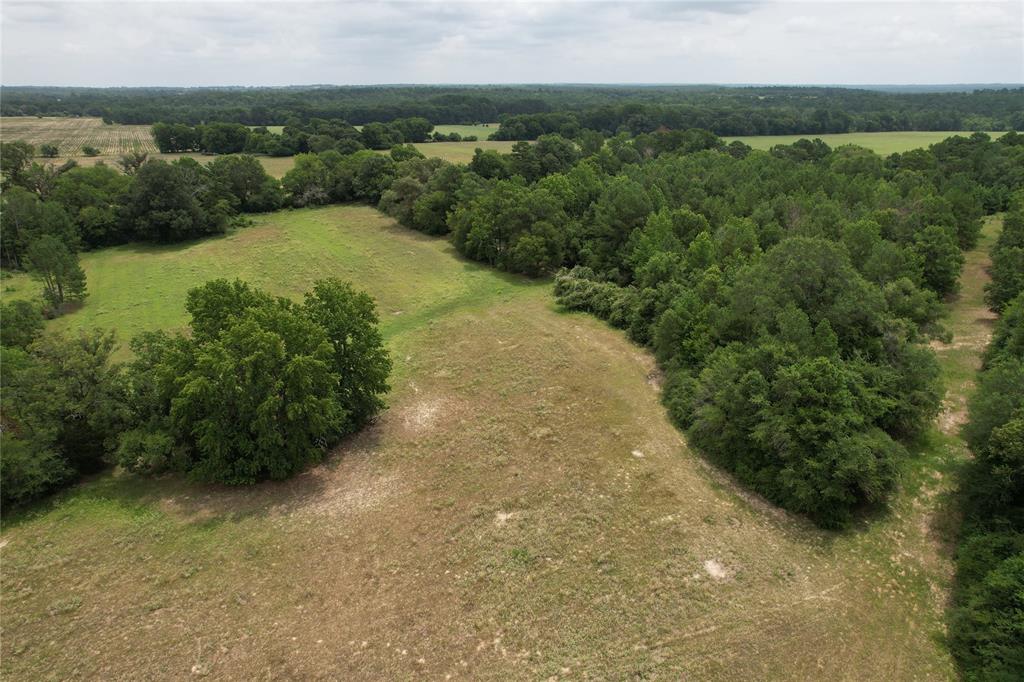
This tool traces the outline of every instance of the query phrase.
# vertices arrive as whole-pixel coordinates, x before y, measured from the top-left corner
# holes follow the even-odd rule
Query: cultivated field
[[[926,435],[908,466],[892,513],[841,533],[822,532],[757,500],[690,451],[658,402],[658,375],[652,357],[594,318],[557,312],[548,285],[506,276],[457,258],[448,243],[405,230],[370,208],[337,206],[257,217],[255,226],[218,239],[170,247],[124,246],[82,255],[91,294],[83,308],[53,323],[62,328],[115,327],[124,338],[146,327],[178,328],[184,324],[183,291],[210,278],[236,275],[279,294],[298,295],[316,278],[331,275],[349,279],[375,296],[396,366],[388,410],[373,427],[340,446],[327,462],[289,482],[238,489],[196,485],[171,475],[156,480],[105,474],[6,524],[2,536],[2,674],[7,679],[178,679],[200,674],[217,679],[950,679],[955,673],[941,640],[951,575],[950,479],[966,455],[949,422],[967,385],[953,382],[943,426]],[[998,226],[990,221],[980,250],[971,253],[961,299],[951,306],[954,344],[940,354],[947,377],[960,376],[978,358],[977,319],[985,251]]]
[[[23,140],[35,146],[38,154],[40,144],[57,144],[60,157],[83,157],[82,146],[89,145],[97,148],[102,155],[118,155],[134,151],[141,151],[154,153],[158,150],[153,142],[149,125],[104,124],[100,118],[40,117],[1,117],[0,122],[0,137],[5,141]]]
[[[923,148],[955,135],[970,136],[971,132],[957,131],[910,131],[908,132],[884,132],[812,135],[754,136],[730,137],[723,138],[727,143],[738,139],[756,149],[766,150],[778,144],[787,145],[804,138],[811,139],[819,138],[831,147],[852,144],[870,149],[883,156],[918,148]],[[1003,133],[997,132],[987,133],[995,139]]]

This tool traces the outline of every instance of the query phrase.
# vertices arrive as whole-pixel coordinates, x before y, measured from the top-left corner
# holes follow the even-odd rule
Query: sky
[[[1,39],[0,82],[6,85],[153,86],[428,83],[714,83],[865,84],[1024,83],[1024,0],[1004,2],[890,1],[701,1],[601,2],[593,0],[502,1],[302,2],[169,1],[116,3],[81,0],[77,2],[4,2],[0,8]]]

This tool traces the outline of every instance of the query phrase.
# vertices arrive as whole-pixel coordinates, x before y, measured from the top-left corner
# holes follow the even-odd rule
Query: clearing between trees
[[[336,206],[259,215],[254,226],[220,238],[174,246],[123,246],[82,254],[91,292],[88,305],[54,323],[66,328],[115,327],[123,341],[144,327],[179,328],[186,322],[182,292],[213,277],[240,277],[275,294],[297,295],[319,276],[354,280],[375,297],[395,367],[388,409],[377,423],[344,443],[326,462],[289,481],[240,490],[193,484],[172,475],[155,480],[116,474],[99,476],[7,523],[2,535],[2,673],[8,678],[217,678],[504,679],[645,677],[663,679],[950,679],[956,673],[941,636],[952,576],[953,475],[967,455],[954,427],[984,344],[983,267],[999,221],[989,220],[965,267],[961,296],[949,306],[953,342],[937,348],[947,383],[947,413],[916,447],[890,511],[839,533],[822,531],[753,497],[688,449],[660,406],[654,359],[592,316],[558,312],[548,285],[502,274],[458,258],[448,242],[405,230],[370,207]]]

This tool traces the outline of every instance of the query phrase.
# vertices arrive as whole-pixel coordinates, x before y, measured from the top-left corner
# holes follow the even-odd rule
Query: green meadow
[[[929,146],[955,135],[969,136],[971,132],[957,131],[906,131],[904,132],[868,132],[837,134],[806,135],[752,136],[728,137],[723,138],[727,143],[737,139],[756,149],[766,150],[777,145],[789,145],[801,139],[820,139],[831,147],[846,145],[857,145],[870,149],[883,156]],[[1003,134],[998,132],[987,133],[995,138]]]

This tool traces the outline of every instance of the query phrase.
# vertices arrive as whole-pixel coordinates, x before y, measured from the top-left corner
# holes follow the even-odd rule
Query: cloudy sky
[[[9,85],[272,85],[299,84],[579,82],[655,83],[978,83],[1024,81],[1024,0],[1004,2],[889,1],[601,2],[592,0],[523,2],[402,1],[398,2],[94,2],[4,2],[0,8],[2,43],[1,81]]]

